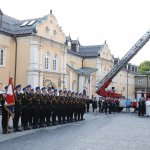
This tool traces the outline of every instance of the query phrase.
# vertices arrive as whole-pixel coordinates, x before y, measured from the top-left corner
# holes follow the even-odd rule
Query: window
[[[23,22],[20,26],[21,27],[25,26],[31,21],[27,21]]]
[[[31,21],[26,25],[30,26],[33,25],[36,21],[37,20],[33,20]]]
[[[142,78],[141,78],[139,79],[138,80],[138,85],[142,85]]]
[[[49,70],[50,68],[50,54],[48,53],[46,53],[45,58],[45,70]]]
[[[57,70],[57,56],[56,53],[53,59],[53,70]]]
[[[55,31],[54,29],[54,35],[58,34],[57,33],[56,29]]]
[[[5,49],[0,49],[0,65],[1,67],[5,66]]]
[[[48,36],[50,34],[50,30],[49,27],[47,27],[46,26],[45,31]]]

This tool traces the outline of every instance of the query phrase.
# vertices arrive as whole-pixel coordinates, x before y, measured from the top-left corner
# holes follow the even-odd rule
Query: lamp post
[[[129,71],[127,69],[127,100],[128,98],[128,77]]]

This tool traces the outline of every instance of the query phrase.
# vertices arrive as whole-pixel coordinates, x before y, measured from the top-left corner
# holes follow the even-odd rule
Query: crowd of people
[[[36,87],[35,90],[31,88],[31,84],[22,89],[21,85],[17,85],[14,92],[15,104],[11,108],[12,114],[10,112],[6,104],[6,98],[8,86],[5,87],[5,93],[0,93],[0,101],[2,108],[2,133],[5,134],[10,133],[9,127],[9,121],[11,114],[13,117],[13,132],[19,132],[25,130],[35,129],[40,127],[44,127],[53,125],[69,123],[76,121],[84,120],[83,116],[84,116],[85,112],[89,112],[91,103],[92,105],[93,112],[98,113],[105,113],[106,115],[114,113],[120,113],[120,103],[119,99],[115,98],[107,97],[99,97],[98,101],[96,96],[89,100],[89,97],[84,95],[81,93],[80,94],[73,92],[64,90],[64,91],[51,88],[46,89],[44,86],[41,90],[40,87]],[[144,114],[150,115],[150,101],[145,102],[145,98],[141,98],[138,102],[138,116],[144,116]],[[127,112],[130,112],[131,105],[131,101],[127,100],[126,103],[126,108]],[[19,122],[22,124],[19,126]]]
[[[57,89],[48,88],[47,90],[44,86],[41,90],[40,87],[36,87],[35,91],[35,93],[33,89],[31,89],[31,85],[26,86],[28,87],[23,88],[23,92],[21,92],[22,89],[20,84],[15,87],[15,102],[13,110],[13,131],[15,132],[19,132],[23,130],[27,130],[34,129],[47,126],[61,124],[70,123],[76,121],[84,120],[83,116],[84,116],[86,105],[85,107],[86,100],[86,96],[83,96],[81,92],[80,94],[69,91],[64,91],[60,90],[58,95],[58,93]],[[10,117],[10,115],[5,106],[5,94],[0,94],[0,100],[2,107],[2,126],[3,134],[5,134],[10,133],[8,121]],[[5,87],[6,92],[7,94],[8,86]],[[21,121],[21,126],[19,126],[19,121]]]
[[[97,102],[96,98],[95,96],[93,103],[92,102],[93,112],[97,111],[98,108],[99,113],[105,113],[107,116],[107,114],[116,113],[116,112],[119,113],[119,100],[117,98],[103,97],[99,97],[99,99]]]

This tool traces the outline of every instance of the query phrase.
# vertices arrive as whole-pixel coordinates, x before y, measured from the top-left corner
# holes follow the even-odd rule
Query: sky
[[[106,39],[106,41],[112,54],[116,57],[122,58],[130,49],[144,33],[150,29],[150,0],[0,0],[0,8],[2,9],[3,13],[15,18],[23,20],[26,19],[40,17],[49,14],[51,9],[53,10],[53,14],[55,15],[57,19],[59,24],[66,35],[66,36],[70,34],[72,39],[79,39],[81,45],[102,45]],[[150,40],[143,48],[131,61],[132,64],[139,65],[142,61],[146,60],[150,60]]]

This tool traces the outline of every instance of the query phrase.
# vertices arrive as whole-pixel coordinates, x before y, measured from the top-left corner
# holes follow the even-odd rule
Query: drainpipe
[[[18,49],[17,40],[15,35],[13,35],[14,40],[16,45],[15,56],[15,66],[14,79],[14,86],[16,86],[16,82],[17,68],[17,57]]]
[[[84,56],[82,59],[82,69],[83,67]]]

